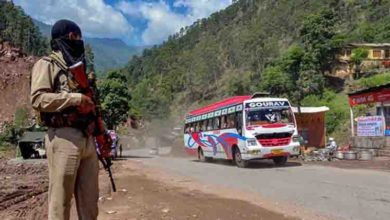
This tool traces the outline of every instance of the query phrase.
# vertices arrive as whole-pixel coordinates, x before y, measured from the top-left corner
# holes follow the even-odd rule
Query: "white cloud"
[[[189,16],[191,16],[198,19],[199,18],[207,17],[208,16],[212,13],[216,11],[220,10],[226,7],[232,3],[232,0],[177,0],[173,3],[175,7],[187,7],[191,9],[191,12]]]
[[[142,34],[143,44],[149,45],[161,43],[164,40],[170,35],[179,31],[181,27],[188,26],[200,18],[207,17],[214,12],[223,9],[232,3],[232,0],[176,0],[173,4],[174,8],[183,7],[188,8],[188,12],[185,14],[181,14],[172,10],[166,2],[162,0],[155,2],[144,2],[139,0],[130,2],[123,0],[114,7],[116,8],[129,16],[147,19],[147,28]]]
[[[83,33],[88,36],[101,37],[123,37],[130,33],[132,29],[132,27],[122,13],[104,2],[103,0],[27,0],[14,0],[15,4],[19,5],[30,15],[34,18],[48,24],[52,24],[56,21],[63,18],[75,21],[82,29]]]

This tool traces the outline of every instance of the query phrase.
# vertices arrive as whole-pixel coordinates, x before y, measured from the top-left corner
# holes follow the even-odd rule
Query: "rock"
[[[165,208],[161,210],[161,212],[166,213],[168,213],[170,210],[167,208]]]

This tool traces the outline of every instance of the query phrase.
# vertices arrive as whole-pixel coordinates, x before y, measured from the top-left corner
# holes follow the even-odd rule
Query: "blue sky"
[[[180,30],[181,27],[188,26],[198,19],[208,16],[214,12],[225,8],[231,4],[233,0],[14,0],[14,3],[21,6],[32,17],[47,24],[53,24],[56,20],[64,18],[73,20],[80,25],[85,36],[94,37],[106,37],[123,39],[127,43],[131,45],[151,45],[158,44],[165,40],[170,35]]]

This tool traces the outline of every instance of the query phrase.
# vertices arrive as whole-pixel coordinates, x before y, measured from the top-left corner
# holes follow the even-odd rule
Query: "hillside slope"
[[[270,0],[257,1],[253,0],[240,0],[223,10],[213,14],[208,18],[199,20],[189,27],[184,28],[178,33],[172,36],[162,45],[144,51],[143,55],[132,59],[126,67],[120,71],[128,76],[133,95],[132,106],[138,113],[148,117],[166,117],[171,110],[181,110],[180,116],[199,101],[203,103],[233,95],[249,94],[262,88],[262,77],[265,68],[281,57],[291,45],[302,45],[303,38],[299,36],[304,20],[311,15],[315,15],[324,10],[330,10],[335,16],[335,32],[345,43],[352,42],[390,42],[390,11],[390,0],[379,1],[341,0],[324,1],[320,0],[282,0],[278,1]],[[310,30],[314,35],[317,31],[315,26]]]
[[[33,64],[37,61],[37,57],[47,52],[47,43],[45,38],[41,34],[38,29],[33,23],[31,18],[25,14],[21,8],[8,1],[0,1],[0,132],[2,129],[2,123],[6,121],[10,122],[14,121],[14,116],[18,109],[27,113],[30,108],[29,99],[30,83],[30,70]]]
[[[0,89],[1,93],[0,98],[0,129],[2,122],[6,121],[10,122],[14,120],[14,116],[15,112],[19,109],[27,109],[31,110],[29,99],[30,97],[30,70],[35,62],[37,61],[37,57],[30,56],[26,56],[18,52],[13,52],[12,57],[0,53]],[[5,43],[0,43],[0,50],[4,51],[19,50],[11,47]]]
[[[86,44],[90,44],[94,53],[95,57],[95,63],[97,71],[104,71],[112,69],[121,67],[128,63],[133,55],[139,55],[145,47],[139,46],[129,46],[120,39],[110,38],[92,38],[86,37],[85,40]],[[39,30],[48,38],[50,38],[51,26],[34,19],[33,18],[34,23],[38,26]]]

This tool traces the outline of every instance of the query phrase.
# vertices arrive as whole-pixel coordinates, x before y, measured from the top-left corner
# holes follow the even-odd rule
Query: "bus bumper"
[[[300,144],[298,143],[291,143],[291,144],[287,146],[273,147],[261,147],[256,149],[252,149],[242,153],[242,159],[245,160],[270,159],[271,158],[283,156],[288,156],[286,157],[292,156],[296,156],[300,154]]]

